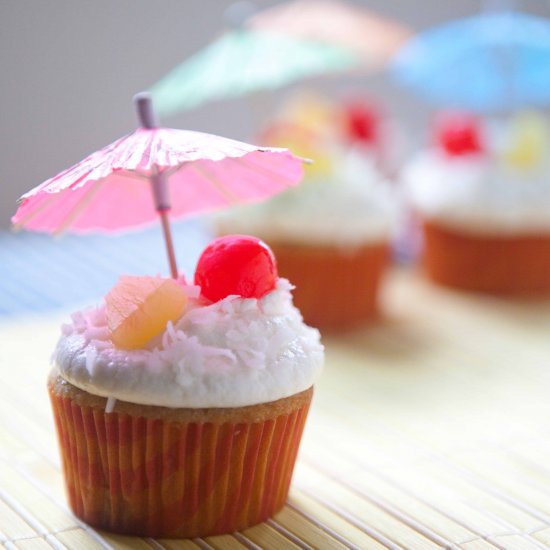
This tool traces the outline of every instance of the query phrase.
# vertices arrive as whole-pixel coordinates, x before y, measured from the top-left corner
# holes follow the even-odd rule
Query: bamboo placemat
[[[97,532],[73,518],[66,505],[53,426],[45,388],[49,356],[57,338],[61,316],[5,319],[0,326],[0,445],[0,538],[7,549],[75,548],[160,549],[322,548],[409,549],[451,548],[469,550],[550,548],[550,302],[516,302],[454,293],[433,287],[414,274],[395,272],[387,286],[385,300],[386,318],[381,325],[326,339],[327,365],[317,388],[287,506],[272,521],[233,535],[186,541],[139,539]]]

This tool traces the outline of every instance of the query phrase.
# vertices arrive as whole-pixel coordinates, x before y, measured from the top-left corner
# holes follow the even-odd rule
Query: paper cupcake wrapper
[[[423,259],[424,267],[430,278],[441,284],[461,289],[501,294],[533,294],[550,292],[550,236],[523,235],[513,236],[504,235],[500,236],[472,235],[445,228],[433,222],[423,222],[425,240]]]
[[[285,503],[309,405],[309,401],[292,412],[259,422],[247,423],[178,422],[107,412],[99,408],[79,405],[76,400],[57,394],[50,386],[50,393],[61,450],[68,498],[74,514],[92,526],[116,532],[142,536],[188,538],[233,532],[264,521],[278,511]]]
[[[269,242],[277,260],[279,274],[287,278],[296,287],[293,292],[294,302],[302,314],[306,323],[324,329],[335,330],[352,326],[375,318],[378,314],[378,299],[381,280],[390,258],[390,246],[384,243],[370,245],[348,250],[332,246],[295,245],[283,243]]]

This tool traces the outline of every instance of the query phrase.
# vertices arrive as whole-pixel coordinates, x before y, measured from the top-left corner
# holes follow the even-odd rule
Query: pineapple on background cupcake
[[[59,440],[68,499],[74,513],[92,526],[116,532],[151,537],[198,537],[241,531],[270,517],[284,505],[314,386],[323,364],[323,349],[318,331],[305,325],[292,300],[290,282],[278,277],[275,259],[267,245],[252,237],[235,235],[214,240],[204,251],[197,265],[194,283],[158,277],[122,277],[101,305],[74,314],[65,327],[54,354],[54,365],[48,384]]]
[[[228,210],[215,219],[218,233],[238,232],[259,236],[272,247],[277,257],[281,274],[291,280],[296,287],[294,294],[296,303],[308,323],[323,329],[340,330],[370,321],[378,316],[380,287],[390,260],[390,251],[397,213],[396,200],[388,183],[380,170],[382,147],[380,113],[364,100],[354,100],[338,106],[313,94],[295,97],[281,114],[262,134],[262,141],[273,146],[292,147],[295,152],[314,161],[306,170],[305,181],[299,186],[261,204]]]
[[[503,294],[538,294],[550,292],[550,146],[548,122],[538,113],[517,113],[504,122],[490,124],[468,114],[452,113],[439,118],[435,127],[435,142],[432,148],[417,154],[403,170],[403,180],[409,202],[421,220],[424,237],[423,265],[429,277],[439,284],[466,290]]]

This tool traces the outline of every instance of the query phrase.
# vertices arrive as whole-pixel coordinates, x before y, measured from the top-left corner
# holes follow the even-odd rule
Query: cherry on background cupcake
[[[436,119],[434,127],[434,137],[436,145],[444,151],[450,156],[460,156],[483,153],[485,149],[483,134],[480,120],[473,115],[455,112],[442,114]]]

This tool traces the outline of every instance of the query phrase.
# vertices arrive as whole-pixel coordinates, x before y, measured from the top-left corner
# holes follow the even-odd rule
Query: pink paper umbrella
[[[113,232],[126,228],[142,226],[155,220],[158,214],[161,219],[172,276],[178,275],[168,219],[169,212],[175,217],[182,217],[235,204],[262,200],[298,183],[303,175],[303,160],[284,149],[260,147],[204,133],[157,127],[150,97],[146,94],[139,94],[134,98],[141,128],[98,151],[23,195],[19,200],[20,205],[12,220],[14,227],[52,233],[67,231],[77,233],[100,232]]]

